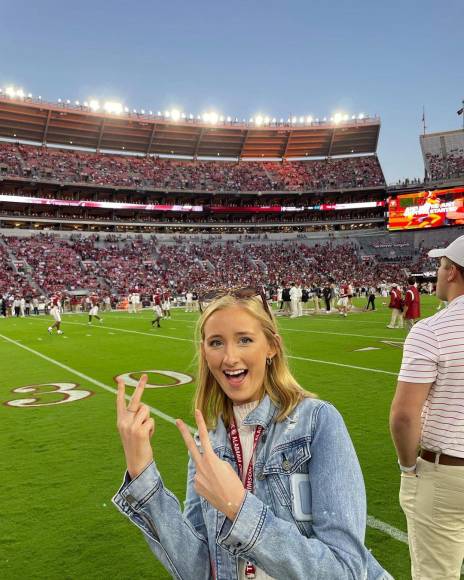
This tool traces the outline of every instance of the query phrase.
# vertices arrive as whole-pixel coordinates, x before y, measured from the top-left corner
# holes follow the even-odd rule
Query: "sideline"
[[[113,394],[117,394],[117,390],[81,372],[39,352],[16,341],[4,335],[0,334],[0,338],[2,338],[6,341],[63,369],[70,373],[75,375]],[[394,539],[407,544],[407,534],[396,528],[371,516],[367,515],[367,525],[372,528],[376,529],[393,538]],[[151,412],[155,415],[174,425],[176,423],[174,418],[151,406],[149,406]],[[189,426],[190,432],[195,433],[197,430]],[[126,399],[130,401],[130,396],[126,394]]]

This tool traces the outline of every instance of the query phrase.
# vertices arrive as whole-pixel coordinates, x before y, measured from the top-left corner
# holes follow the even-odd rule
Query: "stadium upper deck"
[[[114,114],[103,111],[93,111],[90,106],[77,105],[70,102],[53,104],[30,98],[10,97],[0,92],[0,138],[13,139],[38,143],[87,148],[95,150],[123,151],[149,155],[165,155],[186,156],[191,158],[216,157],[241,159],[250,158],[294,158],[344,156],[355,154],[371,154],[376,152],[380,129],[380,118],[338,118],[332,121],[310,121],[306,118],[295,118],[288,121],[264,118],[261,122],[247,123],[231,118],[213,117],[207,122],[201,118],[191,116],[174,120],[169,116],[142,111]]]

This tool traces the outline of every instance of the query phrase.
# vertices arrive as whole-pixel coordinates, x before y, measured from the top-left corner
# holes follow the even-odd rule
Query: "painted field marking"
[[[35,355],[50,363],[63,369],[70,373],[75,375],[86,381],[107,391],[113,394],[117,394],[117,389],[109,386],[69,366],[64,364],[59,361],[31,348],[21,344],[19,342],[8,337],[0,334],[0,337],[4,339],[5,341],[25,350],[30,353]],[[175,419],[156,408],[151,406],[149,406],[151,413],[161,418],[170,423],[175,424]],[[125,398],[130,402],[131,396],[126,393]],[[192,433],[196,432],[196,429],[189,427]]]
[[[70,373],[75,375],[113,394],[117,394],[117,390],[83,373],[33,349],[21,344],[14,340],[4,335],[0,335],[5,341],[18,347],[45,360],[50,363],[63,369]],[[407,543],[407,534],[396,528],[373,517],[368,515],[367,518],[367,525],[382,532],[387,535],[400,542]],[[151,406],[149,406],[151,413],[159,417],[172,424],[176,424],[174,418]],[[195,433],[196,429],[187,425],[191,432]],[[125,399],[130,400],[130,396],[126,394]]]
[[[354,353],[355,352],[360,352],[367,351],[380,350],[380,348],[376,347],[364,347],[366,348],[355,349]]]

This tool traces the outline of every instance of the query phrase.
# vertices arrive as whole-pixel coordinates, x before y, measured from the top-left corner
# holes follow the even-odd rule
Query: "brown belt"
[[[464,466],[464,458],[457,457],[444,454],[439,454],[423,449],[420,454],[420,457],[429,462],[434,463],[438,454],[439,458],[438,462],[439,464],[455,466]]]

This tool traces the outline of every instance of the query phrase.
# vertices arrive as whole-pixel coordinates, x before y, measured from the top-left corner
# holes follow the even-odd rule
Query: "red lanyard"
[[[243,481],[243,471],[244,467],[243,452],[239,433],[233,418],[229,428],[229,435],[231,442],[232,449],[238,467],[240,479]],[[252,493],[254,486],[253,458],[258,442],[264,428],[258,425],[255,431],[251,456],[248,466],[244,483],[245,488]]]
[[[244,463],[242,446],[239,433],[233,418],[229,428],[229,435],[234,456],[238,467],[240,479],[243,481],[243,477]],[[253,492],[254,486],[253,457],[260,437],[264,429],[262,426],[257,426],[254,434],[253,447],[245,478],[244,485],[247,491]],[[247,561],[245,569],[245,577],[251,579],[256,578],[256,567],[251,562]]]

